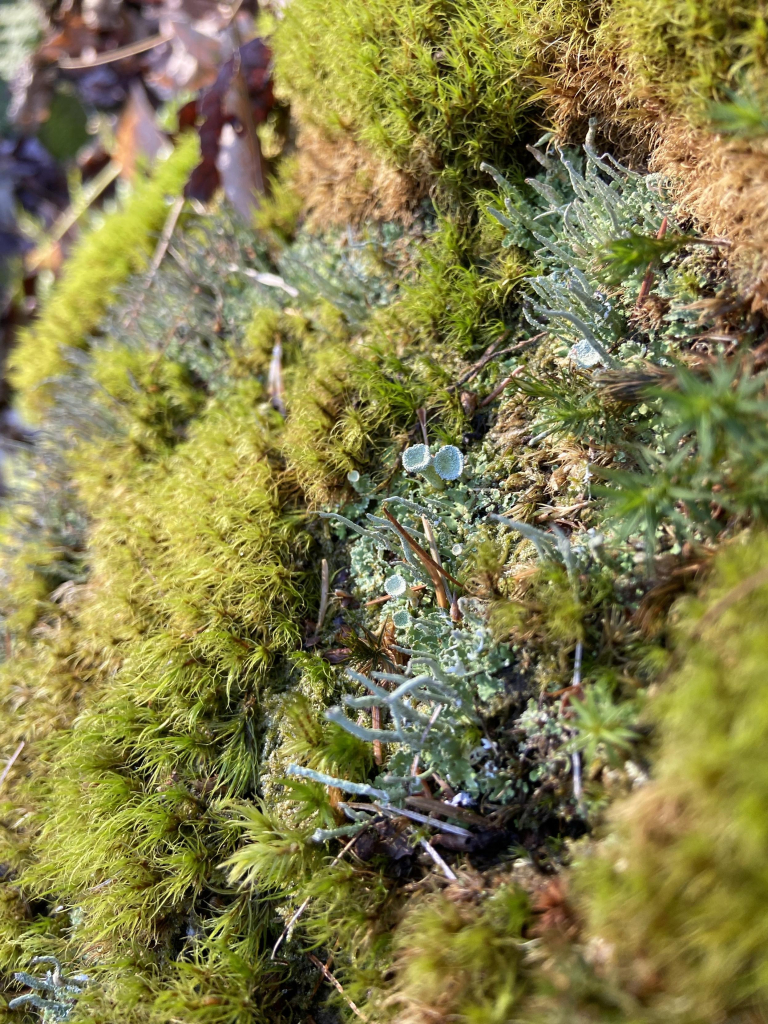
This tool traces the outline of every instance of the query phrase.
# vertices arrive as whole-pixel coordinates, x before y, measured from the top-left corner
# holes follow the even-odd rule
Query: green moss
[[[660,738],[654,781],[617,811],[615,830],[577,871],[580,896],[591,934],[610,944],[607,966],[655,1015],[670,1013],[681,1019],[721,1019],[747,1005],[764,1008],[768,1003],[767,926],[756,909],[765,898],[764,852],[768,838],[768,779],[764,754],[768,721],[765,667],[768,651],[764,622],[768,609],[768,587],[765,583],[768,543],[762,534],[746,534],[719,555],[714,576],[702,598],[690,606],[682,622],[678,669],[652,707]]]
[[[638,96],[649,93],[660,94],[689,116],[700,117],[704,113],[706,101],[721,97],[724,89],[738,86],[744,77],[758,85],[765,72],[768,49],[765,5],[759,0],[696,0],[675,0],[671,3],[666,0],[621,0],[612,7],[598,34],[600,44],[619,52],[627,62],[630,78],[630,89]]]
[[[455,903],[442,896],[428,898],[408,914],[398,930],[395,979],[387,1001],[393,1019],[401,1024],[430,1019],[450,1019],[466,1024],[504,1024],[515,1019],[528,986],[521,942],[528,917],[528,907],[526,897],[513,886],[504,886],[477,905]]]
[[[66,348],[88,348],[88,333],[96,329],[119,285],[133,272],[144,266],[168,213],[168,198],[178,194],[197,158],[197,141],[190,137],[183,142],[168,160],[159,166],[153,177],[139,183],[125,207],[107,215],[99,228],[85,234],[73,253],[42,314],[31,328],[23,332],[10,360],[12,382],[20,393],[22,409],[32,417],[40,416],[46,405],[50,381],[65,372],[67,367]]]
[[[548,43],[570,33],[585,14],[582,5],[553,0],[510,5],[499,0],[398,0],[394,4],[379,0],[352,8],[339,0],[300,0],[288,8],[275,34],[278,76],[287,92],[300,101],[303,117],[331,131],[350,128],[377,151],[418,177],[438,177],[447,187],[462,186],[477,174],[482,159],[509,164],[517,138],[527,121],[526,107],[533,93],[538,57]]]

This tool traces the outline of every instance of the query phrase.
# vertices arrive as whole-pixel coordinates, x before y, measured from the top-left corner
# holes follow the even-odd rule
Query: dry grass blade
[[[442,576],[447,579],[458,587],[464,589],[461,583],[432,558],[397,520],[388,509],[384,508],[383,513],[419,558],[427,571],[437,591],[438,587],[442,588]]]
[[[329,970],[314,954],[308,953],[308,957],[321,973],[326,980],[335,987],[345,1000],[352,1011],[362,1020],[368,1022],[368,1019],[351,999],[346,994],[342,985]]]

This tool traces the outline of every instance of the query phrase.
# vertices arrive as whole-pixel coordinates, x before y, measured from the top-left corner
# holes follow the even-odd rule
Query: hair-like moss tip
[[[444,445],[436,454],[433,461],[434,469],[443,480],[449,481],[456,480],[462,474],[464,466],[464,457],[461,451],[456,447],[452,445]]]
[[[402,458],[402,463],[403,467],[406,472],[422,472],[430,466],[432,459],[428,446],[424,444],[417,444],[407,448],[403,453]]]

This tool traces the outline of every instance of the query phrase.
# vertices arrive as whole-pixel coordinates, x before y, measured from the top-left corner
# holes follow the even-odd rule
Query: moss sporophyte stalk
[[[179,135],[173,153],[84,226],[41,310],[23,329],[8,360],[23,439],[5,444],[0,556],[0,966],[7,1019],[132,1024],[342,1024],[514,1024],[738,1024],[768,1014],[764,889],[768,803],[765,611],[768,600],[766,304],[765,12],[759,3],[560,2],[295,0],[258,16],[272,36],[278,104],[261,137],[272,183],[251,226],[216,198],[207,206],[185,202],[148,289],[147,264],[198,154],[196,142]]]

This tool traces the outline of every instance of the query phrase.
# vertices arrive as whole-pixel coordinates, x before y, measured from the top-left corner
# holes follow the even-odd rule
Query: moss
[[[758,83],[766,68],[766,8],[760,0],[750,0],[746,3],[729,0],[707,0],[695,3],[679,0],[671,4],[663,1],[645,3],[638,0],[620,0],[611,10],[597,34],[601,44],[618,49],[627,63],[635,95],[650,94],[659,95],[691,116],[702,118],[706,110],[706,102],[724,94],[724,89],[736,87],[744,77]]]
[[[581,901],[590,933],[608,945],[604,970],[614,975],[655,1014],[673,1013],[683,1019],[720,1019],[747,1006],[765,1008],[768,995],[765,924],[755,909],[764,898],[764,854],[768,824],[768,788],[765,771],[766,714],[765,665],[768,656],[764,626],[768,596],[765,582],[768,543],[763,535],[749,533],[727,547],[717,559],[715,573],[703,596],[689,606],[680,624],[681,644],[677,669],[652,710],[660,734],[654,781],[616,811],[614,830],[576,872]]]
[[[400,0],[396,3],[374,2],[351,9],[340,1],[301,0],[288,9],[275,34],[278,74],[287,92],[300,103],[303,118],[334,133],[352,128],[360,139],[417,177],[437,177],[451,190],[476,177],[482,159],[509,164],[517,136],[527,121],[526,107],[532,95],[538,57],[548,43],[571,31],[584,15],[582,5],[552,1],[511,6],[500,1]]]
[[[191,138],[183,141],[169,160],[159,166],[153,177],[139,183],[125,207],[107,215],[99,228],[86,234],[68,260],[62,278],[57,284],[41,316],[31,328],[23,332],[9,362],[13,384],[20,392],[22,409],[31,417],[39,416],[46,404],[50,381],[67,370],[66,348],[87,348],[89,333],[96,329],[118,287],[131,273],[144,266],[168,213],[168,197],[177,195],[197,157],[197,142]]]
[[[434,896],[425,900],[405,917],[398,931],[395,978],[385,1004],[388,1018],[400,1024],[412,1024],[427,1019],[437,1021],[459,1021],[463,1024],[503,1024],[516,1018],[528,986],[521,941],[529,913],[526,896],[510,884],[484,897],[478,904],[455,902],[445,896]]]

